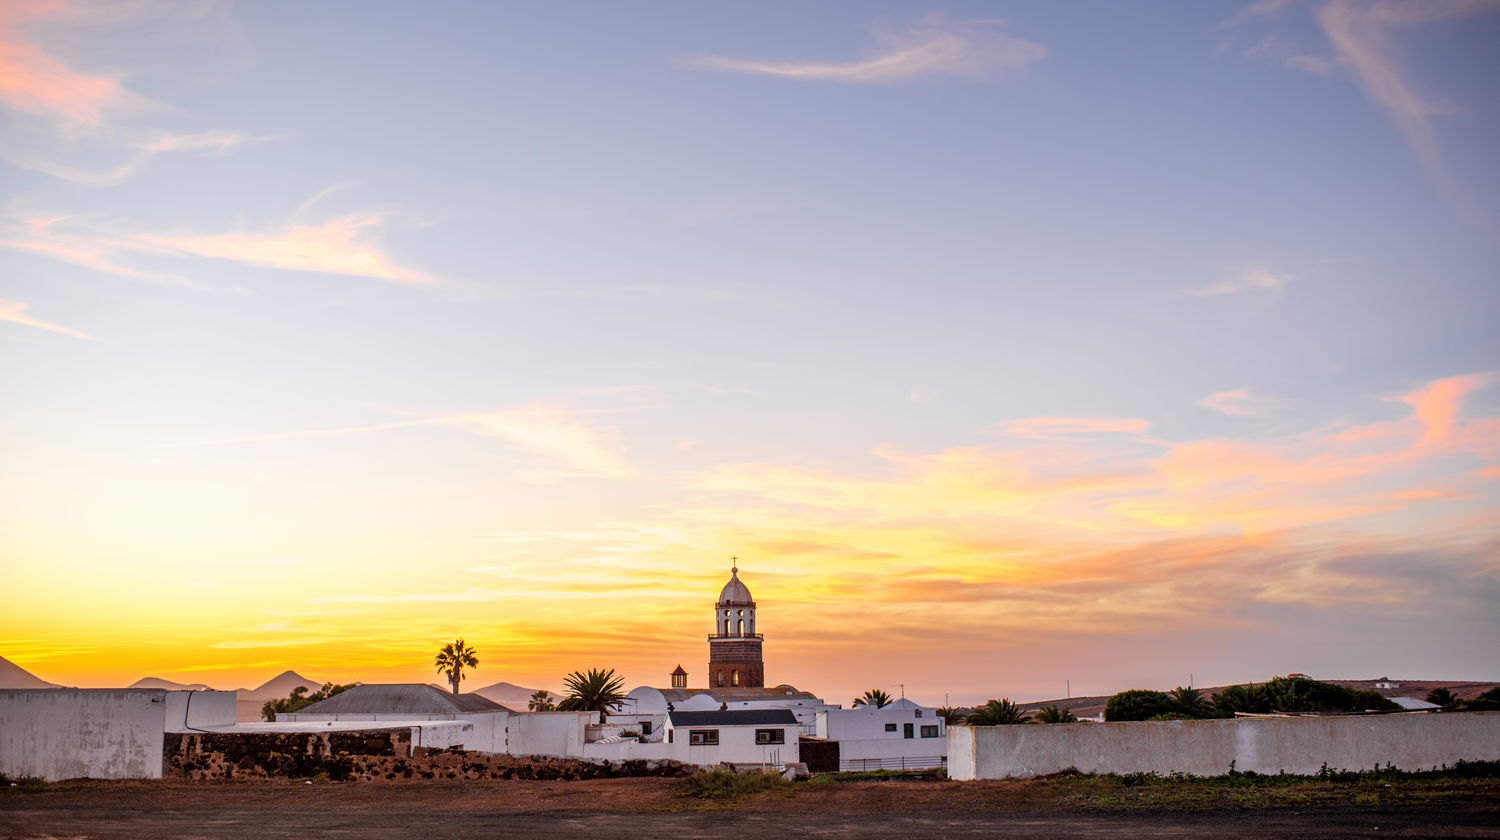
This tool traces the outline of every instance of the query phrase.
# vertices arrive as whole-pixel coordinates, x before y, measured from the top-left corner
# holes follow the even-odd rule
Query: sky
[[[1500,679],[1500,50],[1500,2],[1363,0],[1228,2],[444,2],[438,3],[11,0],[0,12],[0,655],[57,684],[116,687],[146,676],[249,688],[286,669],[333,682],[437,681],[432,655],[459,636],[480,652],[468,688],[500,681],[557,689],[572,670],[614,667],[630,685],[662,685],[678,663],[703,685],[713,601],[734,562],[758,601],[768,677],[840,702],[873,687],[936,704],[1235,683],[1299,671],[1326,678]]]

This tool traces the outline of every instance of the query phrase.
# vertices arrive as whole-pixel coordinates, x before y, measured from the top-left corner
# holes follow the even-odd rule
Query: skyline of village
[[[735,561],[759,598],[767,677],[840,702],[874,687],[940,703],[1237,683],[1300,671],[1321,678],[1496,679],[1500,667],[1500,197],[1497,2],[1329,0],[1086,5],[992,2],[775,5],[281,2],[14,0],[0,9],[0,477],[0,657],[64,686],[126,685],[145,676],[246,688],[288,669],[335,682],[430,682],[434,647],[462,636],[482,652],[478,680],[553,688],[573,670],[612,667],[632,685],[661,685],[679,663],[699,682],[712,597]]]

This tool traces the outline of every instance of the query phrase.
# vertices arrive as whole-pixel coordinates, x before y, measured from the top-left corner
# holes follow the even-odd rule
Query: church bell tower
[[[708,636],[709,648],[709,668],[708,679],[710,688],[764,688],[764,671],[762,651],[763,636],[756,632],[755,603],[748,588],[737,577],[738,568],[734,566],[731,570],[731,578],[723,588],[715,605],[714,632]]]

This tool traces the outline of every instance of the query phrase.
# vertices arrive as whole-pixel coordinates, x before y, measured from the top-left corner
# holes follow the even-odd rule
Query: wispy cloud
[[[1067,436],[1109,434],[1144,435],[1149,429],[1149,422],[1135,418],[1079,418],[1049,416],[1010,421],[990,427],[989,431],[997,431],[1012,436],[1045,440]]]
[[[356,435],[423,427],[441,427],[461,429],[472,433],[502,440],[543,459],[549,466],[524,473],[526,477],[542,480],[579,475],[621,478],[635,473],[623,454],[623,443],[614,429],[598,425],[592,418],[593,412],[576,410],[559,405],[538,403],[509,408],[357,426],[292,432],[236,438],[221,443],[247,443]]]
[[[29,309],[29,304],[13,301],[0,299],[0,320],[60,333],[84,340],[92,340],[92,337],[80,331],[40,320],[24,314],[24,310]]]
[[[378,212],[343,216],[320,224],[285,223],[263,229],[211,234],[155,233],[124,230],[122,223],[107,224],[60,215],[26,215],[14,221],[11,236],[0,241],[0,247],[33,252],[99,270],[145,280],[196,285],[179,274],[160,271],[141,265],[142,257],[201,258],[228,260],[265,268],[293,270],[421,284],[438,282],[435,276],[401,265],[387,253],[379,235],[386,216]]]
[[[1194,404],[1232,417],[1265,417],[1274,413],[1283,405],[1283,401],[1254,395],[1247,387],[1212,394]]]
[[[1500,0],[1330,0],[1317,6],[1312,14],[1333,53],[1327,58],[1293,51],[1268,36],[1244,52],[1251,58],[1278,58],[1287,68],[1327,75],[1342,67],[1370,99],[1386,113],[1411,148],[1427,178],[1461,218],[1474,224],[1484,220],[1473,195],[1449,171],[1432,118],[1450,111],[1420,91],[1400,65],[1403,50],[1399,38],[1403,30],[1420,25],[1478,17],[1500,11]],[[1294,3],[1270,1],[1252,4],[1226,21],[1220,28],[1233,29],[1253,22],[1269,20]]]
[[[154,158],[164,153],[189,152],[222,155],[248,145],[281,139],[279,135],[253,135],[243,132],[212,131],[184,135],[160,134],[129,146],[127,159],[117,165],[103,169],[74,166],[45,157],[26,153],[10,147],[3,152],[6,160],[15,165],[74,183],[90,186],[111,186],[121,183],[142,172]]]
[[[89,38],[109,38],[113,29],[155,18],[176,18],[202,24],[214,3],[137,2],[106,7],[63,0],[18,0],[0,5],[0,107],[15,114],[0,156],[12,164],[80,184],[103,187],[118,184],[141,172],[154,157],[164,153],[190,151],[223,154],[247,144],[273,139],[241,132],[208,131],[186,134],[167,133],[146,124],[173,109],[128,89],[123,70],[104,75],[80,70],[57,58],[38,35],[49,32],[53,40],[66,36],[70,53],[89,54]],[[100,167],[98,160],[119,161]]]
[[[125,95],[124,87],[114,78],[77,72],[25,37],[20,30],[21,26],[35,21],[68,17],[68,4],[35,0],[17,0],[6,4],[0,14],[0,103],[12,110],[55,117],[69,123],[90,127],[98,125],[106,109],[119,103]]]
[[[384,220],[380,213],[341,217],[318,226],[292,225],[266,231],[203,235],[175,235],[143,234],[132,238],[134,243],[176,254],[235,261],[264,267],[379,279],[409,283],[433,283],[436,278],[418,271],[397,265],[383,250],[375,235]]]
[[[879,48],[866,57],[845,62],[778,61],[742,59],[704,55],[688,58],[685,63],[703,69],[774,76],[786,78],[858,83],[880,83],[931,75],[951,75],[980,77],[993,68],[1021,66],[1041,59],[1048,53],[1044,46],[1017,38],[1004,30],[1005,22],[997,20],[952,21],[934,15],[901,31],[876,31]]]
[[[1275,273],[1259,265],[1252,264],[1243,268],[1234,278],[1205,286],[1188,289],[1187,294],[1195,296],[1216,296],[1237,295],[1251,293],[1267,294],[1274,298],[1278,297],[1289,282],[1293,279],[1292,275]]]

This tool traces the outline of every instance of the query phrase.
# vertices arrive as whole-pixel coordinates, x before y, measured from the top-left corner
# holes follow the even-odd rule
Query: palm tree
[[[534,712],[543,712],[556,710],[556,705],[552,700],[550,692],[544,689],[540,689],[533,693],[529,700],[528,709]]]
[[[1446,710],[1456,707],[1459,701],[1448,688],[1442,687],[1431,690],[1425,698],[1427,702],[1435,704]]]
[[[1037,713],[1036,720],[1042,724],[1072,723],[1077,722],[1077,718],[1071,710],[1066,708],[1061,708],[1055,705],[1040,707]]]
[[[987,726],[1021,724],[1029,722],[1029,717],[1021,712],[1021,710],[1007,698],[998,700],[992,699],[969,715],[965,722],[971,726]]]
[[[576,671],[563,679],[569,694],[555,707],[559,711],[597,711],[600,715],[600,723],[604,722],[609,711],[616,710],[628,697],[621,691],[624,687],[623,679],[615,674],[613,669],[606,670],[592,669],[586,673]]]
[[[474,668],[479,664],[475,650],[467,645],[463,639],[459,638],[453,642],[444,644],[435,658],[435,665],[438,672],[446,675],[455,695],[459,693],[460,683],[464,676],[463,671],[465,667]]]
[[[1260,713],[1269,712],[1271,707],[1270,699],[1263,687],[1252,683],[1243,686],[1237,685],[1228,687],[1213,697],[1212,701],[1216,714],[1222,717],[1232,717],[1237,713]]]
[[[872,706],[876,708],[881,708],[888,705],[893,702],[893,698],[886,692],[880,689],[872,689],[866,691],[861,697],[855,698],[852,702],[853,707],[868,706]]]
[[[960,723],[964,716],[959,708],[948,706],[936,708],[936,713],[947,725],[956,725]]]
[[[1206,702],[1201,691],[1196,688],[1179,686],[1169,693],[1169,696],[1183,714],[1196,718],[1204,717],[1207,713]]]

